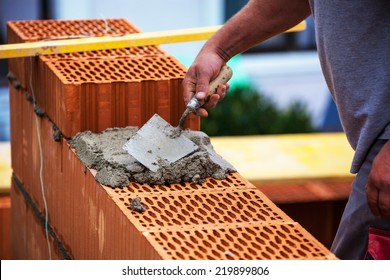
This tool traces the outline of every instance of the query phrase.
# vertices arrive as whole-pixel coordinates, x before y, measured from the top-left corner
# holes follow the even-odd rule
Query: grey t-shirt
[[[326,81],[337,106],[342,124],[347,137],[355,153],[351,168],[351,173],[357,173],[368,151],[376,139],[390,139],[390,0],[309,0],[316,28],[317,47],[321,64]]]

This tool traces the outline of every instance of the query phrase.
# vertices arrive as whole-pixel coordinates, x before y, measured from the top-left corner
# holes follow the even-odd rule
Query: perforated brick
[[[165,185],[154,185],[142,184],[131,182],[129,186],[123,189],[119,188],[108,188],[106,192],[109,192],[112,197],[121,196],[126,197],[130,195],[141,195],[158,193],[165,192],[171,193],[186,192],[192,192],[202,190],[217,190],[236,189],[234,190],[243,189],[248,189],[246,188],[254,189],[254,186],[248,184],[246,180],[238,173],[232,173],[224,180],[217,180],[213,178],[207,178],[205,182],[201,184],[189,183],[181,183]]]
[[[157,56],[155,57],[125,58],[92,60],[81,60],[51,61],[46,65],[60,78],[62,83],[67,84],[96,83],[107,82],[105,83],[120,82],[131,82],[138,81],[159,80],[176,79],[183,78],[185,74],[185,68],[172,57],[163,57]]]
[[[158,248],[164,259],[183,260],[206,259],[213,260],[230,259],[234,260],[277,259],[335,259],[334,255],[330,253],[317,241],[308,237],[303,228],[298,223],[284,223],[286,224],[251,225],[234,227],[227,225],[220,227],[197,230],[168,231],[148,232],[144,234],[154,246]]]
[[[145,46],[141,47],[137,47],[116,49],[104,50],[89,51],[83,52],[77,52],[62,54],[57,54],[40,56],[41,61],[68,60],[93,59],[102,59],[125,58],[150,57],[151,56],[162,56],[167,55],[162,49],[156,46]]]
[[[139,29],[124,19],[87,19],[85,20],[44,20],[22,21],[13,21],[8,23],[9,29],[13,30],[15,34],[11,34],[9,38],[9,43],[29,42],[45,40],[73,38],[77,37],[120,36],[133,33],[140,33]]]

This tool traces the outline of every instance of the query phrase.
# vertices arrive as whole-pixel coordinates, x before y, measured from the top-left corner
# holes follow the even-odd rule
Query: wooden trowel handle
[[[215,93],[220,85],[226,84],[231,78],[233,74],[232,70],[229,66],[225,65],[221,68],[221,70],[219,74],[214,80],[210,82],[208,91],[207,96],[209,96]]]
[[[219,74],[215,79],[210,82],[209,87],[206,98],[202,100],[198,100],[194,95],[187,105],[187,109],[190,111],[194,112],[202,106],[208,99],[210,95],[214,94],[217,90],[219,85],[221,85],[225,84],[229,81],[232,76],[232,69],[228,66],[226,65],[221,68],[221,70]]]

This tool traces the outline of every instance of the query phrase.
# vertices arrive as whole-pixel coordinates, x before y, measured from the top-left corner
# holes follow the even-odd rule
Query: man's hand
[[[368,180],[366,187],[366,191],[367,201],[370,208],[372,212],[375,216],[385,217],[390,218],[390,140],[385,144],[374,160],[370,174]]]
[[[201,100],[206,99],[210,81],[217,77],[221,69],[225,65],[225,61],[216,54],[214,53],[201,52],[197,57],[194,62],[188,70],[186,75],[183,81],[184,91],[184,102],[187,104],[194,95],[196,95],[197,99]],[[198,109],[197,114],[202,117],[207,117],[208,113],[206,109],[210,109],[216,106],[218,102],[222,101],[230,85],[226,84],[220,86],[217,90],[216,94],[212,94],[206,103],[202,107]]]

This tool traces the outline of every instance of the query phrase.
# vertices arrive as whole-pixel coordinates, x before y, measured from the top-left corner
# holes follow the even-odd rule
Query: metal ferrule
[[[187,107],[188,108],[193,111],[197,111],[201,106],[201,104],[197,98],[195,97],[194,97],[188,102]]]

